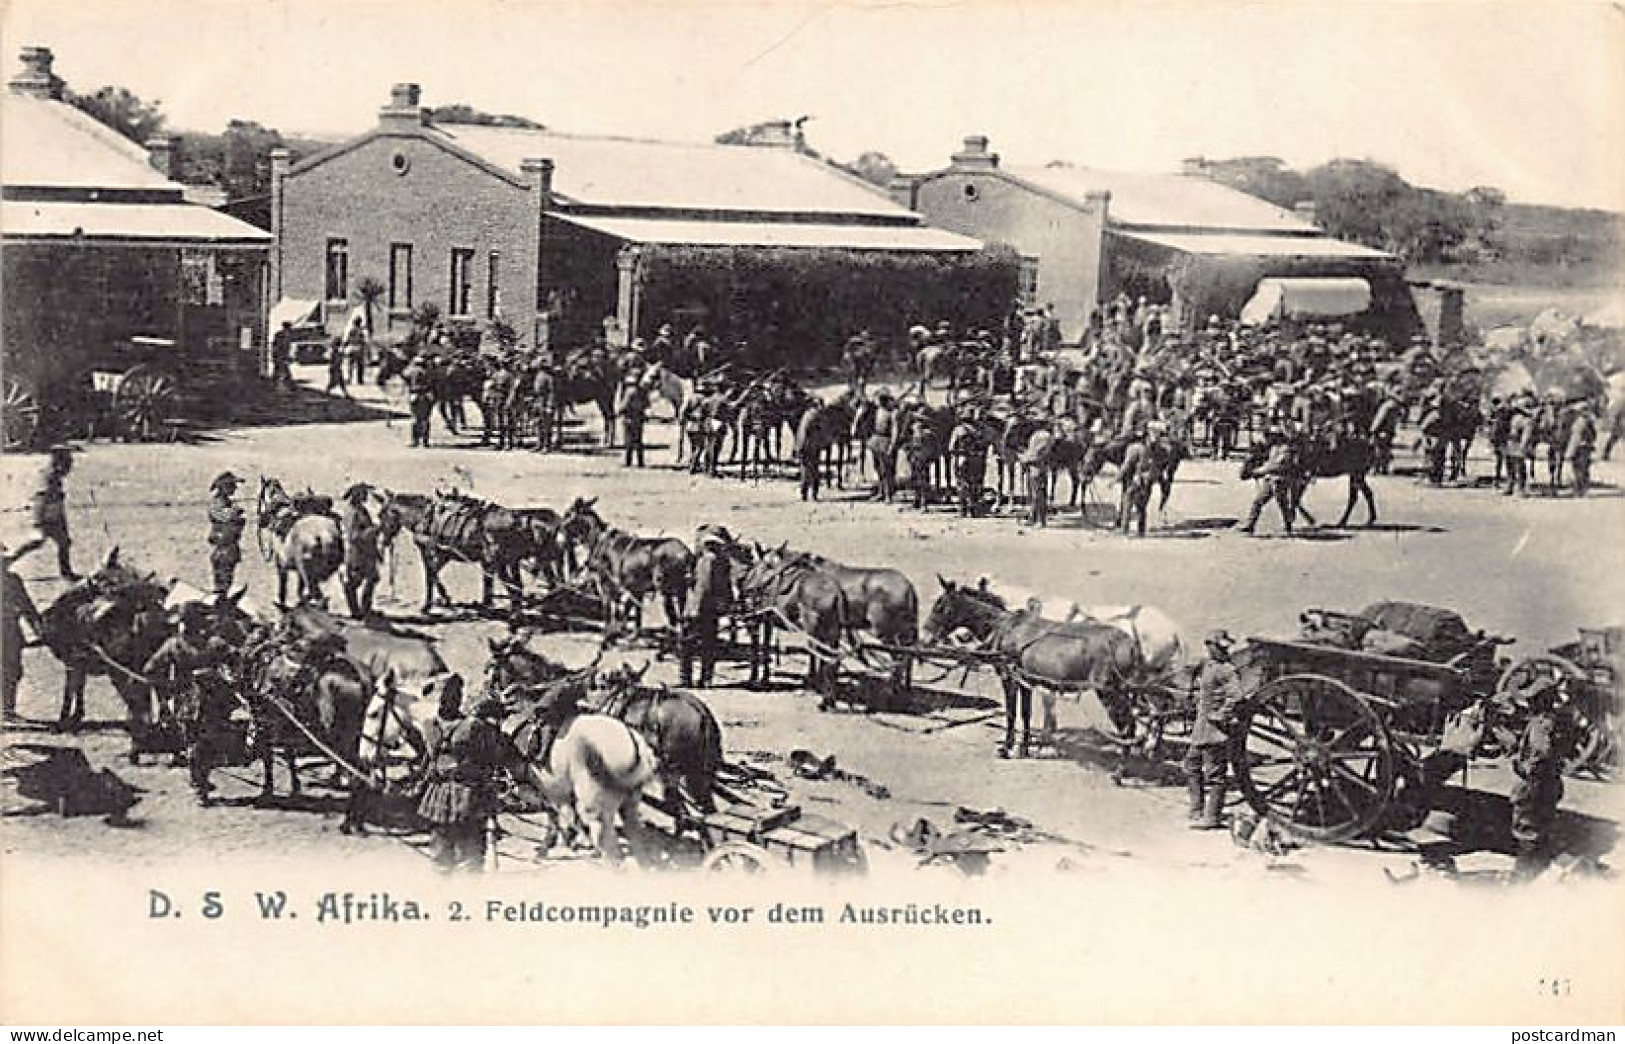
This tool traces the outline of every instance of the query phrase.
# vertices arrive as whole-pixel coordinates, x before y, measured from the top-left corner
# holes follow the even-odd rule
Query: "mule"
[[[286,645],[270,639],[249,650],[245,665],[248,701],[253,715],[262,767],[261,786],[257,801],[263,804],[274,796],[274,761],[277,750],[283,753],[293,796],[302,793],[297,757],[314,752],[326,758],[330,751],[348,759],[358,749],[362,720],[373,691],[362,669],[344,655],[344,639],[329,633],[302,644],[306,650],[296,658]]]
[[[338,573],[344,561],[343,533],[338,518],[331,513],[331,499],[306,495],[298,499],[289,495],[279,480],[262,476],[258,499],[257,520],[259,536],[277,572],[277,606],[286,606],[286,586],[290,572],[297,578],[296,596],[299,604],[310,602],[325,606],[324,584]]]
[[[847,602],[850,629],[867,631],[880,641],[890,646],[911,647],[918,643],[919,621],[919,603],[917,591],[906,575],[894,568],[849,566],[811,553],[805,555],[807,560],[836,580]],[[891,683],[898,692],[908,692],[912,679],[912,661],[905,655],[897,655]]]
[[[564,419],[569,408],[579,404],[592,403],[597,406],[603,423],[603,445],[612,448],[615,444],[614,431],[616,415],[615,404],[620,385],[620,376],[614,360],[606,352],[588,351],[568,355],[554,372],[553,396],[554,408],[554,444],[562,446]]]
[[[768,683],[775,618],[805,634],[809,638],[806,686],[820,695],[819,710],[834,709],[838,692],[839,650],[842,641],[852,637],[853,614],[839,580],[804,556],[792,554],[782,547],[770,551],[757,546],[746,558],[746,571],[736,582],[745,613],[755,614],[750,683]]]
[[[1006,727],[999,755],[1008,758],[1015,743],[1015,722],[1019,702],[1022,728],[1019,756],[1026,757],[1031,749],[1032,690],[1042,687],[1043,719],[1040,743],[1052,743],[1055,726],[1055,688],[1093,689],[1120,732],[1132,731],[1131,691],[1143,666],[1137,645],[1130,636],[1111,626],[1086,622],[1053,622],[1029,611],[1010,612],[1002,598],[992,592],[956,584],[938,577],[942,589],[923,628],[927,641],[936,641],[964,629],[980,648],[1009,658],[1000,671],[1004,691]]]
[[[649,595],[659,592],[667,623],[674,626],[682,617],[682,604],[693,582],[695,556],[685,543],[673,537],[640,537],[608,526],[595,511],[596,499],[577,498],[565,513],[559,527],[563,541],[584,554],[576,574],[589,576],[597,584],[610,630],[614,632],[623,621],[631,623],[634,631],[642,629],[642,604]]]
[[[482,585],[481,605],[487,610],[493,609],[496,589],[499,585],[507,595],[509,612],[516,615],[523,609],[524,595],[520,567],[525,561],[550,558],[555,542],[547,533],[545,509],[516,510],[457,494],[430,495],[383,491],[378,517],[380,548],[389,546],[403,530],[410,533],[422,563],[424,575],[423,614],[431,614],[437,595],[447,606],[453,603],[440,578],[441,568],[453,558],[480,568]]]
[[[1303,481],[1295,484],[1294,510],[1310,518],[1300,505],[1310,483],[1317,478],[1347,477],[1348,491],[1344,510],[1337,524],[1339,528],[1347,526],[1359,498],[1364,498],[1367,510],[1366,527],[1374,525],[1379,515],[1374,492],[1367,479],[1374,466],[1376,453],[1370,439],[1356,431],[1346,430],[1329,442],[1312,442],[1304,447],[1299,458]]]

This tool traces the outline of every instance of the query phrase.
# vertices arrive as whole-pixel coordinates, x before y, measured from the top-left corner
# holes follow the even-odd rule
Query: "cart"
[[[175,418],[179,402],[180,385],[173,371],[177,343],[170,339],[137,336],[103,361],[103,365],[90,371],[91,399],[91,436],[102,433],[129,441],[152,441],[158,437],[174,438]]]
[[[1242,706],[1231,739],[1232,766],[1243,797],[1256,812],[1286,832],[1307,840],[1332,843],[1368,836],[1383,829],[1409,829],[1427,813],[1420,768],[1425,755],[1437,747],[1447,718],[1481,699],[1470,684],[1471,672],[1465,667],[1298,641],[1252,638],[1247,649],[1245,674],[1256,679],[1256,687]]]
[[[1622,715],[1622,684],[1625,680],[1625,628],[1579,629],[1579,640],[1518,661],[1502,672],[1495,690],[1495,700],[1504,717],[1519,721],[1527,712],[1529,695],[1552,682],[1559,682],[1559,701],[1567,707],[1577,735],[1576,748],[1566,767],[1571,774],[1611,775],[1618,769],[1620,728]],[[1516,739],[1499,734],[1497,739],[1509,750]]]
[[[701,820],[707,848],[700,869],[713,872],[760,874],[779,866],[821,875],[862,874],[867,864],[855,830],[834,820],[806,812],[796,805],[768,809],[741,804],[708,814]]]

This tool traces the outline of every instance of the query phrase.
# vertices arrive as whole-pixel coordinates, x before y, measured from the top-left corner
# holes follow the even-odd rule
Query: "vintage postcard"
[[[495,2],[13,0],[3,8],[3,520],[0,1019],[19,1025],[673,1023],[1481,1024],[1580,1027],[1625,1022],[1625,890],[1619,868],[1625,580],[1625,13],[1607,3]]]

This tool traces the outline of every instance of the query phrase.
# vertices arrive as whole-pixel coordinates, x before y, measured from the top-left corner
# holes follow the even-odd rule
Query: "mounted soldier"
[[[242,479],[227,470],[216,477],[210,485],[211,500],[208,511],[211,576],[217,605],[225,606],[232,585],[236,569],[242,558],[240,543],[246,524],[245,512],[232,500]]]

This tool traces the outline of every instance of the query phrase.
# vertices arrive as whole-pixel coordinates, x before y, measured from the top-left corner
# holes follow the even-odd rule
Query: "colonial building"
[[[1092,308],[1122,292],[1175,306],[1187,323],[1213,311],[1236,316],[1264,277],[1342,277],[1366,281],[1372,318],[1380,325],[1415,326],[1415,312],[1405,291],[1402,265],[1395,256],[1331,238],[1302,216],[1195,174],[1142,174],[1104,171],[1065,165],[1014,167],[1003,165],[984,136],[971,136],[945,169],[895,180],[891,190],[897,203],[922,213],[931,224],[1014,248],[1023,259],[1026,296],[1035,303],[1053,303],[1067,341],[1079,339]]]
[[[980,251],[977,240],[936,229],[871,186],[801,152],[788,123],[771,125],[770,144],[716,145],[586,136],[512,127],[427,122],[417,85],[397,84],[374,129],[289,167],[286,156],[274,154],[271,217],[275,237],[273,293],[279,300],[323,302],[331,325],[352,313],[363,277],[384,287],[375,326],[380,337],[406,332],[414,309],[431,302],[448,319],[481,324],[502,319],[528,341],[573,344],[603,329],[614,342],[650,332],[676,308],[693,321],[725,326],[728,292],[695,288],[684,301],[665,300],[656,316],[644,301],[653,263],[681,252],[724,250],[753,252],[757,261],[816,251],[951,258]]]
[[[8,398],[31,399],[48,411],[87,397],[96,369],[114,372],[133,364],[134,355],[175,377],[184,391],[204,371],[213,380],[242,378],[255,372],[263,326],[264,269],[271,236],[234,218],[186,201],[184,187],[169,180],[170,141],[156,138],[145,150],[60,99],[62,83],[52,72],[52,53],[44,47],[22,50],[23,71],[11,80],[0,111],[6,139],[0,162],[0,228],[3,237],[3,334]]]

